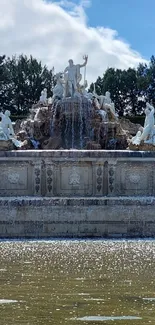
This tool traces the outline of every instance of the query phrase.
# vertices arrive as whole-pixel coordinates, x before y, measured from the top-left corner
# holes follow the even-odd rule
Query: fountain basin
[[[155,153],[151,152],[88,150],[36,150],[18,151],[0,151],[0,172],[1,176],[0,185],[0,238],[14,238],[27,237],[27,238],[56,237],[155,237],[155,218],[154,214],[155,196],[155,171],[154,167],[155,157]]]

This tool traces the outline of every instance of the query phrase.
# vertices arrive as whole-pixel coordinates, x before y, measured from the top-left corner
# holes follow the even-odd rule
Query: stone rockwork
[[[31,114],[27,119],[19,122],[19,119],[15,125],[16,136],[18,140],[25,141],[21,149],[61,149],[59,148],[68,149],[88,149],[92,150],[101,149],[122,149],[120,150],[126,149],[128,145],[127,140],[129,136],[128,123],[123,120],[123,126],[127,125],[126,129],[122,127],[122,120],[118,118],[117,120],[105,121],[102,116],[103,110],[97,109],[95,104],[88,99],[83,97],[82,99],[76,98],[68,98],[54,101],[53,104],[47,105],[46,107],[39,104],[31,110]],[[130,128],[133,123],[130,122]],[[38,146],[35,145],[37,141]]]
[[[13,150],[15,149],[15,147],[11,140],[1,140],[0,143],[0,151],[4,151]]]
[[[122,117],[119,119],[120,125],[121,126],[123,130],[127,130],[125,131],[130,135],[134,136],[138,131],[141,126],[141,125],[137,123],[133,123],[128,119],[124,117]]]

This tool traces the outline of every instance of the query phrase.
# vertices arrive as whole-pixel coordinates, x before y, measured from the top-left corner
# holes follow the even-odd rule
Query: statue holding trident
[[[84,59],[84,63],[82,64],[76,64],[76,66],[71,58],[69,61],[69,66],[66,67],[64,71],[65,88],[65,92],[64,97],[73,97],[76,92],[78,92],[79,84],[82,78],[82,76],[80,72],[80,68],[85,67],[88,61],[88,56],[86,55],[82,58]]]

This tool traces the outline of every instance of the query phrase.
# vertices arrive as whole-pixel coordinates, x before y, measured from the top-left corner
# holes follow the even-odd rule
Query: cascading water
[[[74,111],[75,109],[73,104],[72,113],[72,148],[74,148]]]
[[[54,135],[54,131],[56,116],[57,108],[59,101],[57,103],[56,101],[53,105],[53,116],[51,122],[51,129],[50,133],[51,137]]]
[[[91,132],[92,128],[91,121],[93,116],[93,112],[91,102],[86,100],[84,97],[83,104],[83,116],[85,128],[85,137],[86,137],[90,139],[91,137]]]
[[[80,136],[79,134],[80,144],[80,149],[84,148],[83,147],[83,111],[82,106],[82,102],[80,99],[80,103],[79,116],[79,122],[78,120],[79,124],[79,128]]]
[[[63,141],[63,147],[66,149],[74,148],[77,149],[83,149],[86,144],[86,139],[91,139],[92,129],[91,122],[92,116],[92,112],[93,112],[91,103],[88,99],[84,98],[65,98],[57,102],[54,106],[54,110],[53,117],[51,123],[51,135],[54,136],[55,128],[56,124],[59,125],[59,132]]]

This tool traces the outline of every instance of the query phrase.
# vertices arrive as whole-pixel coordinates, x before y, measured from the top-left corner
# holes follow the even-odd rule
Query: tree
[[[39,62],[34,58],[32,56],[28,57],[23,55],[18,56],[20,57],[13,56],[12,58],[8,58],[5,62],[5,67],[7,78],[6,84],[6,88],[5,92],[8,100],[5,103],[5,108],[10,109],[12,114],[27,114],[32,105],[38,101],[43,88],[47,88],[48,96],[51,96],[51,87],[53,79],[53,74],[52,70],[48,70],[46,66],[42,66],[41,62]]]
[[[5,55],[1,55],[3,56],[0,56],[0,108],[2,109],[7,107],[7,105],[9,102],[8,94],[9,90],[9,76],[6,67],[6,59]]]
[[[153,105],[155,105],[155,58],[153,55],[150,60],[149,66],[147,70],[146,76],[145,77],[147,90],[146,88],[146,96],[149,101],[152,102]]]
[[[139,66],[138,69],[129,68],[128,70],[123,70],[119,69],[109,68],[104,72],[103,78],[98,77],[98,78],[95,84],[96,91],[98,95],[103,94],[103,96],[107,90],[111,93],[111,97],[115,104],[115,108],[119,116],[128,115],[132,115],[134,116],[142,113],[143,111],[142,107],[144,106],[144,101],[142,100],[142,96],[143,92],[142,91],[144,84],[144,82],[141,75],[143,68],[142,66]],[[149,83],[148,82],[145,77],[145,84]],[[92,84],[90,89],[92,91]],[[140,90],[138,87],[141,86]]]

